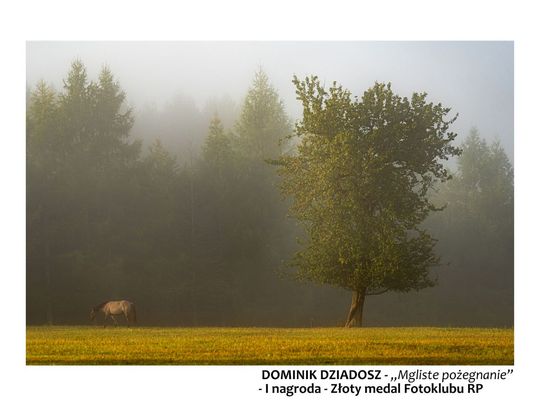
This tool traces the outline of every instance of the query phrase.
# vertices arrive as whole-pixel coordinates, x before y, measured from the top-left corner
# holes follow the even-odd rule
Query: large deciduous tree
[[[306,232],[301,248],[292,261],[301,278],[345,288],[353,292],[352,301],[344,326],[361,325],[365,296],[383,293],[390,290],[403,292],[427,287],[434,284],[429,275],[430,268],[440,262],[434,251],[435,240],[420,226],[428,214],[437,209],[428,199],[428,191],[436,182],[448,180],[450,176],[441,161],[460,152],[450,144],[456,135],[448,130],[456,117],[446,118],[451,110],[439,104],[428,103],[426,93],[414,93],[411,99],[401,97],[394,93],[390,85],[377,83],[363,94],[361,99],[353,98],[350,92],[335,83],[326,91],[316,76],[300,80],[295,76],[296,93],[303,106],[303,118],[295,127],[299,141],[296,153],[283,156],[278,161],[283,193],[293,198],[291,214],[301,222]]]

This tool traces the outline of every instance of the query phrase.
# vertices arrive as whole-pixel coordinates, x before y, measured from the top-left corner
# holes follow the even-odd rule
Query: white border
[[[516,288],[516,360],[513,380],[481,396],[456,399],[445,397],[401,397],[391,399],[391,405],[432,405],[435,401],[444,405],[507,405],[522,398],[538,399],[535,386],[538,355],[537,315],[538,265],[536,232],[539,228],[535,195],[538,154],[537,119],[538,72],[538,14],[534,9],[519,2],[474,2],[458,0],[448,3],[428,1],[379,1],[375,2],[319,1],[201,1],[188,3],[159,1],[146,2],[97,0],[84,2],[54,1],[11,2],[3,5],[1,29],[2,131],[4,145],[1,163],[2,185],[2,277],[1,310],[20,310],[2,313],[1,367],[4,378],[0,398],[3,405],[135,405],[179,405],[217,403],[297,404],[328,405],[327,397],[279,399],[253,394],[252,389],[259,384],[260,367],[25,367],[24,295],[25,291],[24,172],[25,145],[24,140],[25,40],[175,40],[179,39],[228,40],[515,40],[515,70],[516,270],[515,274]],[[361,403],[361,399],[332,399],[337,404]],[[388,398],[373,399],[386,404]]]

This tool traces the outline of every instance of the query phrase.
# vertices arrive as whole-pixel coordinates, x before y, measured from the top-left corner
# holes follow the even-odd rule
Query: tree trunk
[[[364,304],[366,288],[362,288],[353,292],[351,305],[346,322],[345,327],[349,328],[355,325],[361,327],[362,325],[363,310]]]

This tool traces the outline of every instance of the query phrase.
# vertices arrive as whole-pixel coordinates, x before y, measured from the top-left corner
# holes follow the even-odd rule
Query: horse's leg
[[[126,319],[127,325],[128,328],[130,326],[130,322],[128,312],[127,310],[124,310],[124,315]]]
[[[113,314],[111,314],[111,318],[112,318],[114,322],[116,327],[118,327],[118,323],[116,319],[115,319]]]
[[[104,324],[103,327],[106,328],[106,321],[109,314],[106,312],[103,314],[105,315],[103,323]]]

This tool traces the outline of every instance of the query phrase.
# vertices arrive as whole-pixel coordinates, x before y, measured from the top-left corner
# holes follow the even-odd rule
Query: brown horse
[[[90,312],[90,318],[93,322],[98,312],[103,312],[105,316],[103,323],[105,328],[107,319],[109,315],[114,322],[117,327],[118,323],[114,316],[117,315],[124,315],[126,319],[128,328],[131,320],[135,324],[137,320],[136,315],[135,305],[131,302],[124,300],[118,300],[116,301],[110,301],[102,303],[93,307]]]

